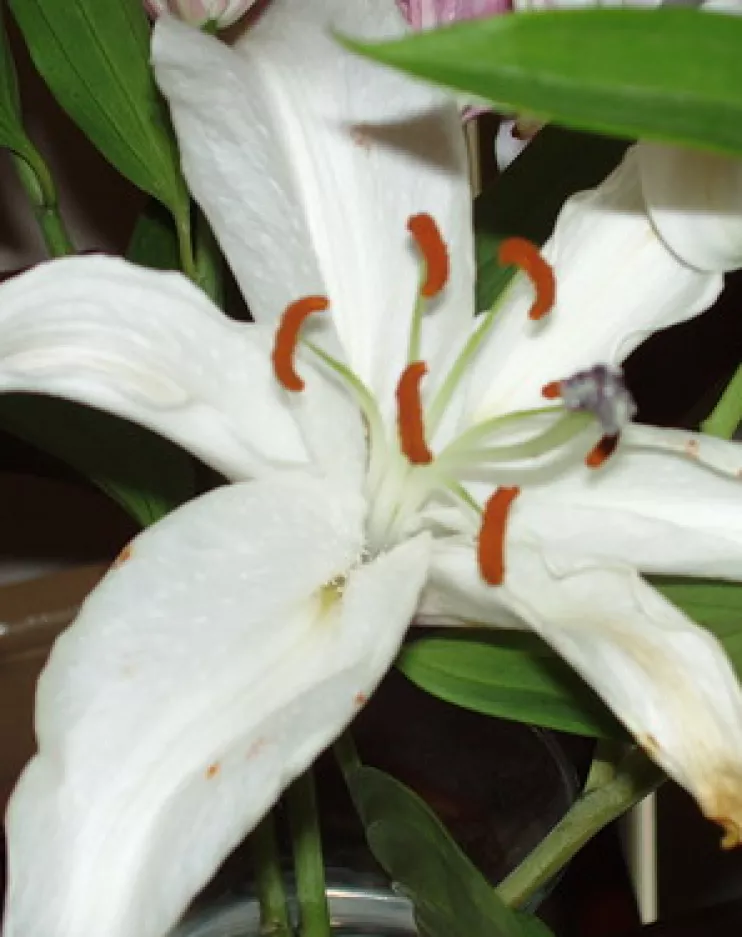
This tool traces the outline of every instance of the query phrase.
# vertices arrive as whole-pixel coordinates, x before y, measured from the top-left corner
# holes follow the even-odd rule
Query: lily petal
[[[635,149],[631,149],[619,167],[596,189],[571,197],[563,207],[552,236],[542,252],[555,270],[557,289],[556,305],[545,318],[535,323],[527,317],[534,293],[529,282],[519,275],[502,301],[502,308],[474,367],[468,392],[471,421],[542,405],[541,388],[550,381],[563,379],[598,362],[618,364],[651,333],[701,313],[712,304],[722,288],[722,278],[719,274],[699,273],[677,260],[655,233],[644,206]]]
[[[461,332],[473,313],[473,261],[470,194],[463,134],[455,101],[441,92],[351,55],[329,36],[330,25],[353,35],[397,35],[405,29],[402,17],[391,1],[361,0],[348,5],[344,0],[274,0],[232,49],[173,20],[160,19],[154,29],[153,60],[158,82],[169,102],[189,186],[208,216],[257,321],[274,322],[289,303],[311,292],[329,295],[331,315],[349,366],[390,407],[394,388],[405,364],[410,323],[420,281],[420,262],[406,227],[409,216],[426,211],[436,219],[455,261],[447,288],[433,302],[425,323],[422,356],[428,360],[449,352],[452,337]]]
[[[334,485],[296,475],[220,488],[178,510],[138,537],[121,561],[87,600],[77,620],[56,644],[39,684],[36,719],[39,750],[17,785],[8,811],[9,889],[5,923],[5,937],[82,937],[88,933],[119,937],[159,937],[175,922],[195,892],[208,880],[225,856],[262,817],[287,785],[342,731],[392,662],[415,607],[429,559],[429,540],[421,537],[361,567],[363,503],[359,495],[340,496]]]
[[[304,364],[311,385],[301,399],[286,407],[285,392],[276,382],[270,363],[271,331],[227,319],[201,292],[181,275],[146,270],[114,258],[98,256],[64,259],[44,264],[0,286],[0,390],[37,392],[63,396],[131,419],[182,445],[232,479],[243,479],[272,467],[306,466],[329,440],[343,469],[360,476],[365,455],[361,421],[345,391]]]
[[[631,564],[645,573],[696,576],[742,580],[742,481],[711,470],[692,457],[631,446],[630,442],[622,442],[617,453],[598,470],[590,469],[580,462],[562,471],[541,486],[529,486],[514,505],[508,530],[516,539],[538,535],[554,569],[574,565],[580,557]],[[730,460],[739,454],[739,444],[727,443]]]
[[[733,846],[742,843],[742,690],[722,648],[716,640],[651,588],[630,567],[582,567],[556,576],[543,561],[535,547],[524,547],[511,562],[507,588],[513,605],[530,625],[591,684],[654,761],[697,799],[705,815],[725,829],[724,846]]]
[[[637,145],[644,196],[654,225],[668,247],[686,264],[705,271],[729,271],[742,266],[742,161],[719,154],[646,142]]]
[[[721,824],[726,832],[724,846],[742,843],[742,691],[720,644],[650,587],[630,567],[584,562],[577,566],[555,570],[534,543],[520,540],[509,538],[505,582],[498,588],[475,585],[476,565],[474,552],[459,545],[436,554],[432,578],[454,587],[448,606],[453,609],[458,594],[476,603],[481,620],[501,627],[511,625],[516,616],[562,655],[599,694],[650,755],[672,777],[696,797],[707,817]],[[423,620],[431,599],[427,593],[423,600]]]

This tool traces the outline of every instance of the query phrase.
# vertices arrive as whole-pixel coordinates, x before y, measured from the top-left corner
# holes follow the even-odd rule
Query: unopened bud
[[[413,29],[419,30],[443,26],[462,20],[480,18],[510,12],[512,8],[511,0],[396,0],[400,10]]]
[[[199,28],[211,23],[218,29],[223,29],[233,24],[240,19],[255,2],[255,0],[143,0],[145,8],[150,16],[154,19],[163,14],[169,14]]]

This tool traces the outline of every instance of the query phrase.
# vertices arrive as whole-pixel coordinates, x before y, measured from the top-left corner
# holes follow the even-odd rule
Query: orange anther
[[[477,555],[480,572],[484,580],[491,585],[499,585],[503,582],[505,570],[505,559],[504,555],[506,526],[509,512],[513,502],[520,492],[519,487],[500,487],[491,496],[486,503],[479,535]]]
[[[275,336],[272,358],[274,372],[277,379],[286,389],[296,392],[303,390],[305,385],[303,380],[294,370],[294,355],[298,341],[300,329],[304,321],[310,314],[325,310],[329,304],[327,297],[314,295],[304,297],[290,304],[284,312]]]
[[[544,398],[549,399],[558,399],[562,395],[561,386],[561,381],[551,381],[542,387],[541,393]]]
[[[426,266],[426,279],[421,289],[422,297],[431,298],[438,294],[444,287],[449,277],[449,265],[448,250],[434,219],[428,213],[420,213],[409,218],[407,227],[413,237],[420,252],[423,256]]]
[[[422,406],[420,395],[420,383],[427,371],[427,365],[420,361],[408,365],[399,380],[396,391],[398,432],[401,450],[412,464],[426,464],[432,462],[433,456],[427,446],[425,439]]]
[[[604,435],[588,454],[585,459],[585,464],[590,468],[598,468],[611,456],[616,449],[619,441],[619,434],[613,434],[611,435]]]
[[[553,269],[543,258],[535,245],[524,238],[515,237],[506,239],[500,243],[498,258],[501,265],[515,265],[521,268],[530,279],[536,292],[536,296],[528,315],[533,320],[539,320],[553,307],[556,295],[556,285]]]

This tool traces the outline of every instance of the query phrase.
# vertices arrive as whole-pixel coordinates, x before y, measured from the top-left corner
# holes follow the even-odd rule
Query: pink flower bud
[[[239,20],[255,2],[255,0],[143,0],[145,8],[153,19],[164,13],[174,16],[192,25],[200,27],[210,22],[216,24],[217,28],[226,28]]]
[[[479,18],[509,12],[513,9],[511,0],[397,0],[398,5],[405,18],[414,29],[426,29],[449,24],[459,20]]]

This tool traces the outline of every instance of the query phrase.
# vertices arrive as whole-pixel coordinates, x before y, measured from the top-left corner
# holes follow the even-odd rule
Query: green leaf
[[[11,136],[20,122],[20,106],[17,83],[17,78],[5,27],[3,6],[0,4],[0,140],[4,140],[7,136]]]
[[[638,136],[708,148],[732,154],[742,154],[742,18],[675,8],[654,10],[601,9],[524,13],[463,22],[442,30],[419,33],[405,40],[372,45],[345,40],[351,49],[413,74],[488,99],[503,109],[524,112],[579,128],[630,137]]]
[[[127,421],[57,398],[26,395],[0,395],[0,427],[64,461],[95,483],[144,526],[151,524],[195,494],[195,480],[193,462],[187,453],[162,438]]]
[[[545,937],[549,931],[531,928],[532,918],[511,911],[502,901],[488,882],[464,854],[435,815],[419,797],[402,784],[378,769],[362,766],[351,770],[345,775],[349,790],[362,821],[371,850],[390,876],[412,900],[420,934],[424,937]]]
[[[518,914],[524,937],[554,937],[553,933],[541,920],[534,916],[523,913]]]
[[[180,261],[177,234],[172,219],[155,200],[151,200],[139,216],[126,252],[127,259],[136,264],[160,270],[180,270]]]
[[[680,608],[692,619],[710,630],[722,643],[741,681],[742,679],[742,584],[718,581],[698,581],[687,579],[653,577],[650,581],[663,595]]]
[[[28,184],[38,191],[37,203],[49,201],[53,191],[48,171],[39,154],[27,136],[22,123],[16,73],[6,33],[4,19],[4,9],[0,4],[0,146],[10,150],[24,161],[18,167],[20,172],[25,173]]]
[[[625,738],[626,732],[591,688],[539,638],[528,633],[482,630],[444,632],[412,642],[402,649],[396,664],[405,675],[424,690],[449,702],[477,712],[586,736]],[[742,681],[742,584],[737,583],[653,577],[652,583],[661,593],[701,626],[708,628],[720,641]]]
[[[14,15],[23,33],[35,65],[59,102],[90,139],[116,168],[136,185],[166,205],[184,226],[188,223],[188,198],[179,168],[176,149],[154,81],[149,63],[149,31],[141,0],[9,0]]]
[[[500,243],[505,237],[521,236],[541,245],[549,237],[560,209],[567,198],[578,191],[593,187],[603,180],[618,164],[627,146],[626,142],[549,126],[542,130],[518,159],[514,161],[492,186],[475,199],[475,227],[477,266],[477,310],[489,309],[515,274],[514,267],[501,267],[496,260]]]
[[[625,731],[593,690],[538,637],[526,633],[477,629],[470,631],[456,631],[414,641],[403,648],[396,664],[407,677],[424,690],[446,701],[480,713],[587,736],[625,738]]]

